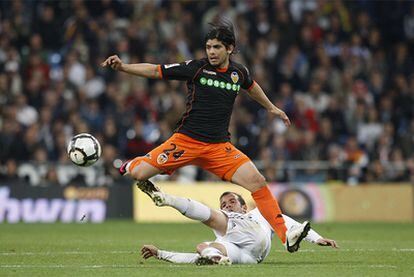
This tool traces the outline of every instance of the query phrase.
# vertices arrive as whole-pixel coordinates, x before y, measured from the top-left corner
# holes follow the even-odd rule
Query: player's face
[[[210,64],[216,67],[220,67],[227,62],[228,62],[229,56],[231,52],[230,49],[227,49],[224,44],[220,41],[216,39],[208,39],[206,43],[206,53]]]
[[[236,195],[232,193],[231,193],[224,196],[220,199],[220,209],[228,212],[245,213],[247,208],[245,205],[241,205]]]

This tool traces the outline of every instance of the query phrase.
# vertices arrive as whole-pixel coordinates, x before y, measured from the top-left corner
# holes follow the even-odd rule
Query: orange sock
[[[252,193],[252,196],[255,202],[257,207],[261,213],[263,217],[267,220],[279,237],[284,244],[286,240],[286,235],[287,227],[286,229],[284,218],[282,217],[282,213],[279,206],[277,201],[271,192],[268,186],[265,186]]]

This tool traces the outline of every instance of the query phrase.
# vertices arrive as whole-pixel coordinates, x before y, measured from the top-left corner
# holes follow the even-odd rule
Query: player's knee
[[[201,243],[196,246],[196,251],[199,253],[201,253],[205,248],[209,246],[209,244],[205,242]]]
[[[267,183],[265,177],[261,174],[256,174],[252,176],[250,181],[251,183],[252,184],[253,184],[258,188],[265,186],[266,186]]]

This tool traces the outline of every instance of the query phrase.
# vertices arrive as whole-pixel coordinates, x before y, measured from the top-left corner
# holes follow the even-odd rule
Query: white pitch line
[[[61,264],[55,265],[27,265],[11,264],[9,265],[0,265],[0,268],[135,268],[138,266],[132,265],[115,265],[117,264],[109,265],[65,265]]]
[[[131,251],[123,250],[118,250],[114,251],[58,251],[54,252],[50,251],[42,252],[0,252],[0,256],[31,256],[38,255],[42,256],[61,255],[85,255],[108,254],[139,254],[138,251],[130,250]],[[370,249],[372,248],[366,249],[362,248],[348,249],[340,248],[335,251],[350,252],[378,252],[382,251],[403,252],[414,252],[413,248],[400,249],[396,248],[388,249]],[[333,251],[329,248],[324,249],[307,249],[299,250],[299,252],[309,253],[324,252],[329,252]],[[271,250],[272,252],[285,253],[287,250],[281,250]]]
[[[370,268],[393,268],[393,269],[398,267],[393,265],[387,265],[379,264],[377,265],[369,265]]]
[[[340,248],[335,250],[335,251],[352,252],[381,252],[385,251],[400,252],[414,252],[414,249],[399,249],[395,248],[389,249],[385,249],[377,248],[379,249],[366,248],[368,249],[361,248],[357,248],[351,249],[347,248]],[[302,249],[298,251],[298,253],[303,252],[330,252],[333,250],[329,247],[324,248],[326,249]],[[282,253],[287,251],[285,250],[271,250],[271,252],[280,252]]]
[[[8,269],[12,268],[16,269],[39,268],[80,268],[84,269],[95,268],[137,268],[148,267],[155,268],[168,266],[169,267],[183,267],[179,264],[160,264],[142,265],[144,264],[136,265],[109,264],[103,265],[69,265],[59,264],[49,265],[33,264],[29,265],[25,264],[26,265],[18,264],[3,264],[5,265],[0,265],[0,269]],[[363,265],[351,265],[337,264],[336,267],[343,268],[384,268],[384,269],[388,268],[395,269],[399,267],[392,265],[381,264]],[[309,267],[308,264],[301,265],[299,264],[295,264],[294,267]],[[251,265],[234,265],[237,267],[254,267]]]
[[[133,254],[136,252],[132,251],[59,251],[55,252],[48,251],[44,252],[0,252],[0,255],[7,256],[23,256],[28,255],[26,256],[37,255],[94,255],[99,253],[108,254]]]

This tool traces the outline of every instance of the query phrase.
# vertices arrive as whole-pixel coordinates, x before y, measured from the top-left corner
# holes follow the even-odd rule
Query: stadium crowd
[[[98,65],[109,55],[118,54],[125,63],[169,63],[204,57],[203,39],[208,23],[226,19],[234,23],[237,36],[237,52],[232,59],[246,65],[274,103],[288,114],[294,125],[287,130],[279,120],[270,116],[242,91],[236,101],[230,130],[234,144],[256,162],[268,180],[280,182],[299,181],[339,181],[351,184],[367,182],[414,182],[414,1],[343,1],[337,0],[216,1],[24,1],[0,1],[0,181],[9,180],[26,175],[31,165],[39,165],[33,171],[40,174],[39,184],[65,183],[59,175],[69,171],[58,168],[60,164],[67,164],[66,145],[72,135],[85,132],[93,133],[101,143],[104,152],[98,167],[99,184],[110,185],[119,178],[112,161],[143,155],[169,137],[185,108],[186,89],[184,82],[142,79],[102,68]],[[212,179],[210,175],[200,171],[192,177],[198,180]]]

